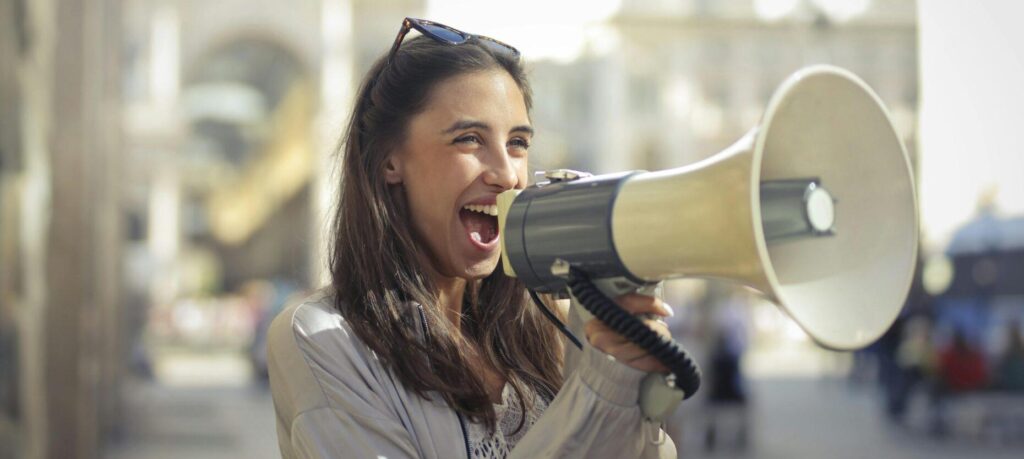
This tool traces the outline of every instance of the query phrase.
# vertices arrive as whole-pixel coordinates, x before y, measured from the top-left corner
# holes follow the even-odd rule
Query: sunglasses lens
[[[514,56],[519,56],[519,51],[512,47],[499,42],[495,40],[484,37],[478,37],[480,43],[487,47],[490,51],[497,53],[506,54],[510,54]]]
[[[457,32],[444,27],[432,24],[424,24],[423,27],[426,31],[433,35],[437,38],[454,44],[458,44],[463,43],[466,39],[466,37]]]

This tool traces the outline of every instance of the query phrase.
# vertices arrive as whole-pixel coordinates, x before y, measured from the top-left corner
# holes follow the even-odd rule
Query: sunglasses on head
[[[388,64],[394,56],[405,37],[411,29],[415,29],[425,36],[429,37],[439,42],[451,45],[458,45],[463,44],[474,38],[493,52],[502,53],[509,53],[515,57],[521,55],[517,49],[507,44],[489,37],[470,34],[445,25],[426,20],[406,17],[388,56]]]

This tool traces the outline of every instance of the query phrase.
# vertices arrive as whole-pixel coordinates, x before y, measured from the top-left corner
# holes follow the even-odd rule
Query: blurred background
[[[806,64],[831,63],[853,70],[878,92],[904,140],[917,175],[923,234],[919,270],[902,315],[880,342],[858,353],[821,350],[772,305],[733,285],[694,280],[669,282],[665,297],[678,311],[671,326],[706,369],[705,388],[666,424],[683,457],[1020,457],[1024,445],[1024,143],[1018,133],[1024,121],[1024,33],[1017,23],[1024,13],[1019,2],[919,2],[901,0],[626,0],[497,2],[425,0],[0,0],[0,458],[278,457],[263,340],[269,320],[286,305],[324,284],[324,229],[336,185],[334,148],[344,125],[355,86],[375,58],[388,50],[404,16],[425,17],[518,46],[528,61],[535,93],[533,169],[568,167],[596,172],[676,167],[709,157],[755,126],[776,85]]]

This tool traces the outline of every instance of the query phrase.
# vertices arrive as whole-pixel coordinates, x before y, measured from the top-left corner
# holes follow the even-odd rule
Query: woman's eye
[[[478,136],[474,135],[467,135],[456,138],[454,142],[457,143],[471,143],[482,144],[482,140]]]
[[[509,145],[510,147],[519,148],[524,150],[528,150],[530,145],[529,141],[525,139],[521,138],[515,138],[510,140]]]

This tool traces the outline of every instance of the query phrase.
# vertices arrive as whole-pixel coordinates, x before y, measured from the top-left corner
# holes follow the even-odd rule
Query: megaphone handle
[[[670,382],[668,378],[673,375],[667,375],[656,373],[650,373],[642,380],[639,392],[639,406],[645,418],[655,422],[661,422],[673,412],[686,396],[684,392],[675,386],[674,381]]]
[[[609,298],[616,298],[623,295],[633,293],[662,298],[663,287],[663,282],[639,285],[623,277],[612,278],[592,279],[590,280],[596,288]],[[572,304],[579,307],[575,309],[584,323],[595,317],[591,313],[578,302],[575,298],[570,296],[572,299]]]
[[[569,285],[572,295],[575,313],[585,320],[595,316],[610,327],[649,352],[672,370],[670,375],[649,374],[640,385],[639,405],[646,418],[659,422],[672,412],[681,400],[693,395],[700,385],[700,372],[696,364],[676,341],[662,337],[651,330],[637,318],[618,307],[610,297],[636,290],[636,284],[630,290],[622,291],[628,283],[611,280],[600,281],[602,289],[589,279],[584,273],[572,268],[569,277]],[[653,290],[643,292],[657,293],[656,285]]]

